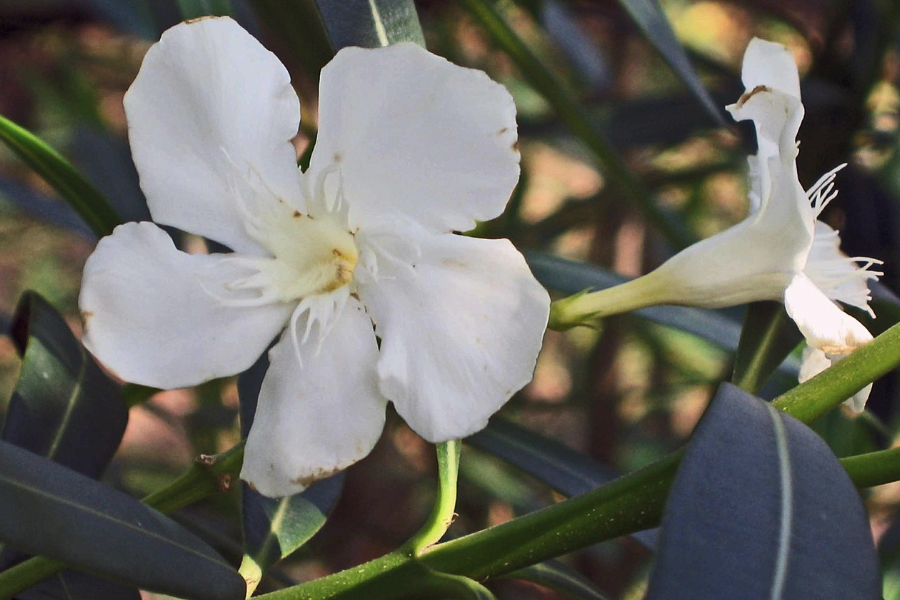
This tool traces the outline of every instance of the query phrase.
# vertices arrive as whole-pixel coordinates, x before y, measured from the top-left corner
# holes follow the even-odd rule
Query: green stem
[[[237,479],[243,457],[243,441],[224,453],[213,456],[202,456],[193,466],[167,486],[148,495],[141,501],[163,513],[167,514],[213,494],[228,490]],[[65,568],[64,563],[42,556],[36,556],[0,573],[0,599],[8,599],[48,577]]]
[[[413,556],[418,556],[426,548],[438,542],[452,523],[456,504],[458,471],[461,445],[460,440],[452,440],[447,442],[436,445],[439,477],[439,487],[432,511],[422,528],[405,544],[401,552]]]
[[[540,60],[518,36],[490,3],[484,0],[460,0],[486,30],[492,38],[510,57],[534,87],[554,109],[559,117],[595,156],[614,185],[641,208],[647,218],[666,238],[676,249],[686,247],[692,241],[689,233],[673,224],[672,218],[662,212],[619,155],[606,140],[587,111],[582,106],[568,86],[547,67]]]
[[[870,382],[874,381],[896,368],[900,362],[900,323],[893,326],[866,345],[855,351],[837,364],[825,370],[815,377],[779,396],[773,403],[776,407],[807,423],[826,413],[857,392]]]
[[[751,393],[756,394],[772,374],[803,338],[788,316],[781,303],[766,301],[749,303],[735,358],[732,380],[734,384]]]
[[[589,492],[489,529],[428,548],[419,557],[396,552],[362,565],[299,586],[260,596],[269,600],[356,598],[373,600],[409,597],[406,586],[410,578],[422,576],[422,568],[479,580],[500,575],[596,543],[656,526],[660,520],[668,491],[681,457],[678,451],[642,469]],[[900,327],[899,323],[839,363],[777,398],[774,406],[807,423],[830,410],[867,384],[900,365]],[[200,495],[192,489],[197,485],[207,494],[219,487],[221,475],[236,476],[243,449],[240,445],[222,455],[208,468],[194,468],[165,489],[148,497],[152,505],[174,510]],[[842,459],[842,463],[856,486],[866,487],[900,480],[900,448]],[[61,565],[43,558],[35,558],[0,574],[0,597],[7,598],[58,570]]]
[[[418,558],[408,558],[396,553],[339,573],[292,588],[259,597],[269,600],[289,600],[325,598],[386,600],[405,597],[401,589],[411,563],[420,562],[432,570],[479,580],[504,574],[586,546],[659,525],[667,494],[682,454],[678,451],[647,467],[594,490],[492,528],[432,547]],[[900,324],[895,326],[838,364],[778,398],[774,405],[807,423],[835,407],[856,391],[900,364]],[[842,461],[855,485],[862,487],[882,484],[900,479],[900,448],[848,458]]]

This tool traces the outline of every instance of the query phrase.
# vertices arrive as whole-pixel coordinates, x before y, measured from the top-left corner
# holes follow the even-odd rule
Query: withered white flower
[[[865,258],[848,258],[840,252],[838,233],[816,218],[837,193],[832,181],[844,164],[823,176],[808,192],[803,190],[796,171],[797,136],[804,112],[801,102],[798,70],[790,51],[782,45],[754,38],[746,49],[741,77],[747,90],[737,103],[727,107],[736,120],[753,120],[757,132],[758,153],[749,159],[751,182],[751,211],[747,218],[731,228],[684,249],[651,273],[619,286],[591,294],[577,296],[554,305],[552,320],[555,326],[579,323],[583,320],[659,304],[674,304],[708,308],[716,308],[763,300],[781,300],[810,345],[800,376],[803,381],[873,338],[863,325],[839,308],[837,301],[871,312],[867,280],[882,274],[868,269],[881,261]],[[869,392],[867,387],[847,402],[853,410],[862,411]]]
[[[481,72],[458,67],[410,43],[378,49],[344,48],[321,73],[319,135],[309,170],[301,174],[291,140],[299,130],[299,102],[283,65],[231,19],[212,18],[174,26],[150,49],[125,101],[133,157],[154,220],[226,244],[233,254],[192,255],[177,250],[167,234],[152,223],[125,223],[101,241],[86,265],[80,301],[85,323],[85,345],[123,380],[164,388],[189,386],[248,369],[278,335],[247,444],[241,477],[270,497],[294,493],[366,456],[381,435],[388,400],[420,436],[434,443],[473,434],[531,377],[549,312],[549,298],[510,241],[467,238],[455,234],[502,213],[519,175],[515,106],[507,91]]]

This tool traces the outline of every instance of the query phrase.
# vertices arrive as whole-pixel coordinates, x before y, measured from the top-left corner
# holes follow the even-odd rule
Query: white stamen
[[[843,163],[823,175],[806,193],[811,202],[817,217],[832,200],[837,197],[838,193],[834,188],[834,181],[837,173],[847,166],[847,163]]]

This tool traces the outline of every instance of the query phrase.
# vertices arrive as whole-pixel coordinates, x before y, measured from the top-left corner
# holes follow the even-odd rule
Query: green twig
[[[458,439],[436,445],[438,462],[439,486],[432,511],[422,528],[405,544],[401,552],[410,556],[417,556],[426,548],[438,542],[450,526],[455,516],[454,510],[456,505],[458,472],[461,443]]]

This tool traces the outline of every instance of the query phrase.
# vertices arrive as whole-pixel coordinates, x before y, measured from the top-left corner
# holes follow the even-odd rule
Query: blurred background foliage
[[[851,165],[838,176],[839,199],[830,205],[824,219],[841,231],[845,253],[885,260],[884,284],[897,290],[900,102],[900,4],[891,0],[660,0],[660,5],[713,102],[704,107],[628,13],[648,4],[613,0],[503,0],[498,2],[422,0],[416,3],[428,49],[456,63],[484,70],[510,90],[518,105],[523,176],[505,215],[480,227],[479,235],[510,237],[520,249],[591,263],[633,277],[659,264],[687,241],[706,237],[741,220],[747,212],[746,156],[754,148],[752,129],[732,123],[722,109],[740,96],[739,61],[754,35],[787,44],[796,55],[802,76],[806,117],[800,132],[799,178],[806,187],[842,161]],[[122,96],[136,74],[143,55],[161,31],[188,16],[231,13],[286,63],[302,100],[304,122],[296,143],[300,155],[315,137],[317,73],[332,54],[313,0],[1,0],[0,5],[0,114],[30,129],[72,160],[127,220],[148,218],[128,152]],[[534,380],[508,404],[503,416],[555,440],[618,472],[630,471],[679,446],[691,432],[719,382],[731,373],[732,352],[706,340],[628,314],[565,333],[548,332]],[[435,483],[432,449],[393,416],[373,454],[348,471],[343,494],[332,518],[306,547],[266,575],[261,591],[320,576],[385,554],[405,541],[427,516]],[[0,324],[3,328],[24,290],[36,290],[67,315],[71,327],[79,329],[76,304],[82,266],[97,239],[51,189],[4,147],[0,147]],[[160,393],[132,409],[127,433],[105,479],[137,497],[172,479],[199,455],[224,451],[240,440],[236,381],[223,379],[192,390]],[[465,446],[461,465],[458,515],[450,534],[458,535],[499,523],[559,499],[548,488],[481,450]],[[490,6],[573,96],[600,137],[641,189],[614,184],[615,172],[572,132],[538,81],[512,59],[477,7]],[[875,384],[868,415],[854,421],[837,411],[822,419],[816,427],[840,457],[893,445],[900,425],[896,379],[889,377]],[[581,551],[565,559],[612,597],[639,598],[651,553],[629,537]],[[237,563],[241,553],[237,493],[229,493],[182,511],[175,516]],[[897,484],[873,489],[866,497],[876,535],[888,528],[900,503]],[[20,362],[10,339],[0,336],[0,410],[13,389]],[[556,598],[553,592],[533,584],[506,582],[496,588],[501,598]],[[763,391],[768,396],[795,384],[796,360]],[[741,309],[723,312],[721,318],[740,326]],[[203,239],[187,238],[184,245],[203,252]],[[662,218],[677,235],[662,233],[655,219]],[[646,206],[633,200],[645,192]]]

